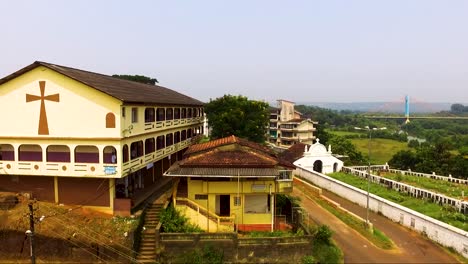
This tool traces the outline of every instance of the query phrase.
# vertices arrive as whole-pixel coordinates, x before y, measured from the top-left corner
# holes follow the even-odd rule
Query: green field
[[[453,198],[462,199],[462,193],[463,191],[465,196],[468,196],[468,186],[466,185],[454,183],[442,180],[433,179],[424,177],[413,176],[397,174],[386,173],[382,173],[381,176],[390,179],[411,185],[417,187],[440,193]]]
[[[409,150],[407,143],[389,139],[384,139],[376,138],[371,140],[370,149],[371,147],[371,164],[384,164],[390,160],[398,151],[403,150]],[[351,142],[355,145],[357,150],[361,152],[366,159],[368,158],[368,147],[369,139],[351,139]]]
[[[356,132],[343,131],[333,130],[327,130],[328,133],[335,135],[344,137],[349,136],[358,136],[360,135],[364,137],[367,137],[367,135],[362,133]]]
[[[390,201],[394,202],[411,209],[461,229],[467,231],[468,231],[468,216],[455,211],[452,207],[442,206],[427,200],[423,200],[412,197],[404,193],[401,193],[378,184],[371,183],[369,192],[374,194]],[[334,173],[327,175],[329,176],[346,183],[361,189],[367,191],[367,182],[365,179],[352,175],[339,172],[341,173]]]

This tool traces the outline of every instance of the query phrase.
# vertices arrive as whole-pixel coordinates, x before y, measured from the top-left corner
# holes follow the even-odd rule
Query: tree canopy
[[[455,155],[450,153],[448,145],[442,141],[433,145],[429,144],[421,144],[421,146],[417,148],[415,152],[408,150],[403,150],[396,153],[389,162],[390,166],[405,170],[409,169],[420,172],[429,173],[434,172],[441,175],[446,175],[451,174],[455,177],[464,178],[468,178],[468,160],[461,154]]]
[[[269,119],[269,106],[267,103],[259,101],[251,100],[244,96],[224,95],[224,96],[211,101],[204,106],[209,125],[211,129],[211,137],[214,139],[233,135],[253,141],[261,143],[265,141]]]
[[[119,75],[115,74],[111,76],[116,78],[128,80],[142,83],[147,84],[154,85],[159,82],[158,81],[156,78],[153,78],[141,75]]]

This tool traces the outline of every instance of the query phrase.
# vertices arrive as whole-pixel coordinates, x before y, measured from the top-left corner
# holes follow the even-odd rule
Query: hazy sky
[[[304,1],[223,1],[106,1],[102,0],[58,1],[12,1],[2,0],[0,4],[0,76],[3,77],[37,60],[108,74],[140,74],[158,78],[160,84],[204,101],[227,94],[242,95],[271,102],[281,98],[298,102],[311,101],[403,101],[406,94],[410,95],[413,101],[433,102],[468,103],[468,0],[445,0],[433,1],[428,0]]]

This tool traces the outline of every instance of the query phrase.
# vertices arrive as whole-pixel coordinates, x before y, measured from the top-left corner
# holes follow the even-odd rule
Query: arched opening
[[[334,163],[333,166],[333,172],[337,172],[338,170],[338,163]]]
[[[165,147],[165,136],[161,135],[163,136],[159,136],[158,135],[156,144],[157,150],[159,150],[164,149]]]
[[[164,121],[165,119],[165,109],[163,108],[158,108],[157,111],[157,121]]]
[[[179,132],[175,132],[174,135],[174,144],[176,144],[180,142],[180,132],[178,131]]]
[[[123,163],[128,162],[129,160],[129,150],[128,145],[125,144],[122,149],[122,155]]]
[[[14,148],[12,145],[8,144],[0,144],[0,160],[9,161],[14,161]]]
[[[187,140],[186,139],[187,137],[186,130],[182,130],[181,133],[181,141]]]
[[[188,108],[187,111],[188,111],[187,116],[187,118],[192,118],[192,108]]]
[[[173,134],[171,133],[167,134],[166,135],[166,147],[171,146],[173,143]]]
[[[19,161],[42,161],[42,148],[38,145],[21,145],[19,148]]]
[[[113,164],[117,163],[117,156],[116,149],[112,146],[106,146],[103,151],[103,153],[104,163],[108,163]]]
[[[187,112],[186,108],[182,108],[181,111],[181,118],[183,119],[187,117]]]
[[[115,126],[115,115],[112,113],[110,112],[106,114],[106,128],[115,128],[116,124]]]
[[[322,168],[323,164],[321,160],[316,160],[313,165],[313,170],[317,172],[322,173]]]
[[[188,139],[192,137],[192,129],[190,128],[191,129],[187,129],[187,137]]]
[[[145,108],[145,121],[146,123],[155,122],[155,112],[154,108]]]
[[[180,119],[181,118],[180,115],[180,108],[174,108],[174,119]]]
[[[133,142],[130,147],[130,157],[132,160],[137,158],[143,156],[143,142],[141,141],[136,141],[138,142]]]
[[[166,120],[173,120],[173,109],[171,108],[167,108],[166,111]]]
[[[149,138],[145,140],[145,154],[151,153],[155,151],[155,142],[154,138]]]
[[[64,145],[51,145],[47,147],[46,152],[46,158],[47,162],[70,162],[70,150],[68,146]]]
[[[99,163],[99,151],[97,147],[95,146],[91,146],[84,145],[80,146],[75,147],[75,162],[78,163]]]

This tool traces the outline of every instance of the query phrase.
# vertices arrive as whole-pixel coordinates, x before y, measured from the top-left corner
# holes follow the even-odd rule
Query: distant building
[[[178,179],[178,185],[174,200],[176,205],[184,205],[187,212],[198,225],[211,232],[232,230],[235,226],[238,230],[245,231],[257,230],[262,231],[270,231],[274,229],[281,229],[281,224],[275,219],[275,195],[288,193],[292,192],[292,171],[295,167],[291,163],[283,161],[277,158],[276,154],[266,147],[234,136],[231,136],[192,146],[184,153],[184,158],[171,166],[164,176],[171,177]]]
[[[42,62],[34,63],[0,80],[0,190],[25,193],[40,200],[66,204],[88,206],[111,213],[125,214],[166,183],[162,175],[173,163],[182,157],[182,153],[203,130],[203,102],[161,86],[138,83],[88,71]]]
[[[312,146],[303,145],[303,153],[302,157],[293,162],[295,166],[296,165],[322,173],[326,174],[341,171],[344,162],[340,160],[332,155],[331,146],[329,145],[327,149],[323,144],[319,143],[319,139],[317,139],[315,144],[310,145]],[[298,148],[292,147],[290,149],[284,152],[290,152],[289,157],[296,159],[298,155]]]
[[[299,143],[312,144],[315,137],[312,133],[317,130],[313,126],[319,124],[309,119],[302,118],[302,114],[294,109],[294,103],[286,100],[278,100],[278,107],[270,107],[269,142],[277,146],[287,148],[292,145]]]

